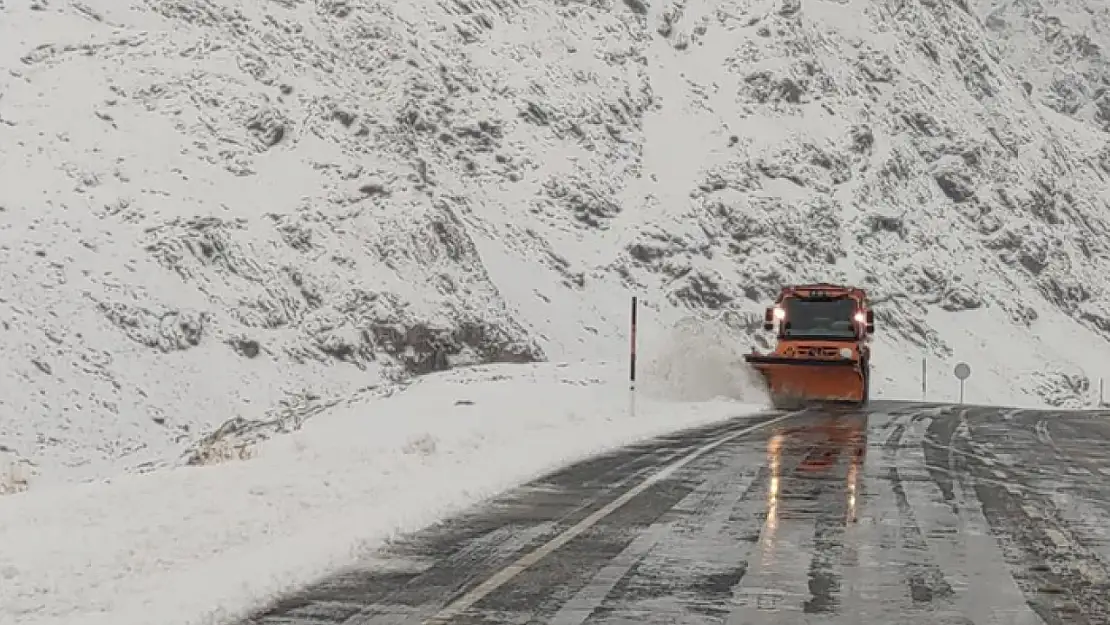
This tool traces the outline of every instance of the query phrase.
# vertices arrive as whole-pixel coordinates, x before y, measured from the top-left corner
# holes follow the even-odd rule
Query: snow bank
[[[8,625],[178,625],[226,620],[278,593],[309,581],[354,560],[396,532],[419,528],[502,490],[586,455],[678,428],[703,424],[758,410],[761,406],[724,399],[695,403],[643,398],[630,403],[624,363],[609,365],[530,365],[478,367],[424,378],[394,397],[357,402],[309,422],[303,430],[262,444],[249,461],[123,476],[111,482],[40,489],[0,499],[0,621]]]

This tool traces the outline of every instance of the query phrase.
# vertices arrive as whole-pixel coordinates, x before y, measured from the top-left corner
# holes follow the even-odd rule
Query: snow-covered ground
[[[255,447],[250,461],[122,476],[105,483],[43,489],[0,499],[0,621],[7,625],[187,625],[232,616],[279,592],[353,561],[395,532],[419,528],[464,506],[575,459],[648,436],[756,411],[761,403],[758,387],[749,388],[749,404],[728,399],[693,401],[659,400],[670,392],[646,369],[653,387],[630,401],[625,363],[609,365],[491,365],[428,376],[390,398],[356,401],[306,425],[302,430]],[[713,376],[692,387],[693,371],[671,370],[670,379],[707,397],[728,387],[713,388]]]

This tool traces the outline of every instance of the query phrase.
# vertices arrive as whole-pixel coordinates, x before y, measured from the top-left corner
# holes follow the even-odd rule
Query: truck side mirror
[[[773,330],[774,316],[773,308],[767,308],[765,311],[765,315],[763,324],[763,328],[765,331],[769,331]]]
[[[872,334],[875,330],[874,315],[873,311],[869,310],[866,313],[866,324],[865,329],[868,334]]]

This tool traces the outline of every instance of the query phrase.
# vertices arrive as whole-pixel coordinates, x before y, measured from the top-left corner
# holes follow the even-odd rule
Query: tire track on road
[[[1022,590],[1030,607],[1049,625],[1101,625],[1110,622],[1110,598],[1105,584],[1091,582],[1089,571],[1105,571],[1096,557],[1081,547],[1049,496],[1037,491],[1006,485],[1019,484],[1030,476],[1019,473],[1018,467],[1005,465],[992,458],[993,452],[978,449],[979,457],[968,460],[967,467],[973,479],[973,488],[983,507],[983,514],[1002,548],[1014,579]],[[972,426],[977,415],[972,414],[967,420],[969,427],[968,436],[956,436],[952,445],[969,452],[976,428]],[[1028,444],[1011,434],[996,445],[1011,445],[1014,455],[1028,454]],[[1029,440],[1037,440],[1036,424],[1022,420]]]
[[[955,591],[953,606],[956,612],[980,625],[1043,625],[1044,620],[1026,605],[1025,596],[1012,577],[1010,568],[981,511],[982,506],[972,490],[965,486],[965,456],[953,452],[954,441],[966,410],[960,409],[928,422],[920,447],[911,452],[913,456],[921,455],[921,462],[911,463],[923,466],[923,479],[907,484],[907,493],[914,508],[922,513],[923,529],[931,547],[945,566]]]
[[[724,615],[729,587],[745,574],[747,557],[758,534],[757,528],[745,536],[736,534],[736,514],[766,482],[769,472],[765,466],[756,469],[758,457],[743,449],[721,449],[722,457],[707,469],[708,475],[689,497],[667,512],[648,533],[653,537],[638,544],[639,538],[599,572],[569,601],[564,604],[546,625],[579,625],[588,619],[590,623],[621,622],[637,619],[645,613],[663,611],[676,619],[686,614],[701,622],[707,617]],[[721,544],[720,536],[732,534],[737,541]]]
[[[469,608],[449,621],[454,625],[464,625],[490,622],[492,616],[495,622],[526,622],[531,620],[547,623],[561,607],[586,588],[591,580],[616,560],[634,559],[653,543],[661,539],[667,528],[663,517],[684,500],[695,499],[700,495],[694,492],[701,481],[696,480],[699,462],[673,477],[659,482],[562,546],[557,551],[538,561],[493,592],[479,599]]]
[[[725,622],[731,625],[764,623],[807,622],[815,618],[825,623],[838,617],[843,597],[843,566],[846,559],[845,536],[855,502],[855,485],[864,455],[868,423],[866,416],[857,411],[822,413],[814,423],[797,425],[784,431],[777,450],[770,453],[771,478],[768,484],[768,500],[765,520],[759,536],[759,551],[751,555],[747,574],[733,590],[734,608]]]
[[[867,422],[862,423],[849,423],[839,425],[850,430],[854,424],[859,428],[858,437],[855,432],[848,431],[849,437],[844,440],[835,439],[828,448],[819,450],[823,461],[828,461],[831,454],[836,465],[831,468],[831,478],[837,482],[830,488],[821,488],[818,499],[818,510],[814,532],[814,546],[808,572],[808,585],[810,596],[803,605],[803,613],[834,613],[840,606],[840,596],[842,588],[840,569],[844,553],[844,539],[849,515],[850,481],[858,467],[859,458],[854,451],[865,447]],[[817,476],[810,479],[831,479],[826,476]]]
[[[749,556],[745,574],[730,590],[730,606],[724,622],[731,624],[755,624],[782,613],[801,613],[812,596],[810,588],[810,571],[812,564],[799,559],[808,553],[812,555],[816,547],[815,539],[818,501],[822,490],[820,482],[799,477],[799,466],[808,458],[812,459],[820,453],[816,445],[806,439],[804,435],[812,432],[808,424],[800,424],[777,433],[768,443],[769,478],[766,484],[766,501],[759,514],[763,520],[754,548]]]
[[[933,602],[943,601],[947,607],[954,592],[943,572],[931,555],[915,513],[910,503],[902,482],[903,478],[899,470],[898,461],[898,453],[909,424],[904,418],[894,426],[894,431],[884,445],[883,456],[887,469],[886,476],[894,493],[900,521],[900,549],[921,557],[912,559],[904,563],[907,584],[909,588],[910,596],[918,608],[929,610],[936,609]]]
[[[1102,441],[1107,441],[1106,413],[1079,414],[1071,413],[1039,418],[1036,423],[1039,438],[1049,445],[1065,470],[1057,472],[1061,483],[1051,494],[1050,500],[1061,522],[1068,528],[1079,547],[1090,552],[1091,558],[1100,561],[1100,569],[1085,569],[1084,573],[1094,584],[1106,584],[1110,563],[1110,543],[1105,521],[1110,515],[1110,502],[1100,488],[1102,477],[1110,473],[1110,463]]]
[[[914,567],[921,564],[930,565],[929,554],[912,550],[907,542],[907,520],[899,507],[896,486],[902,478],[897,453],[908,427],[922,411],[916,407],[906,407],[889,412],[874,411],[870,414],[867,447],[860,466],[846,488],[849,522],[844,529],[839,566],[841,575],[840,596],[841,609],[837,613],[825,615],[815,622],[824,625],[858,625],[862,623],[897,623],[901,625],[933,625],[938,622],[937,603],[915,602],[914,591],[920,577]],[[958,621],[963,625],[969,625],[967,621]],[[891,476],[892,467],[897,475]]]

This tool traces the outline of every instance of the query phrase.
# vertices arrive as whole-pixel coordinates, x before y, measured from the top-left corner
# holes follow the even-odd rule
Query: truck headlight
[[[840,356],[844,359],[851,359],[853,355],[852,349],[846,348],[841,348],[839,351]]]

